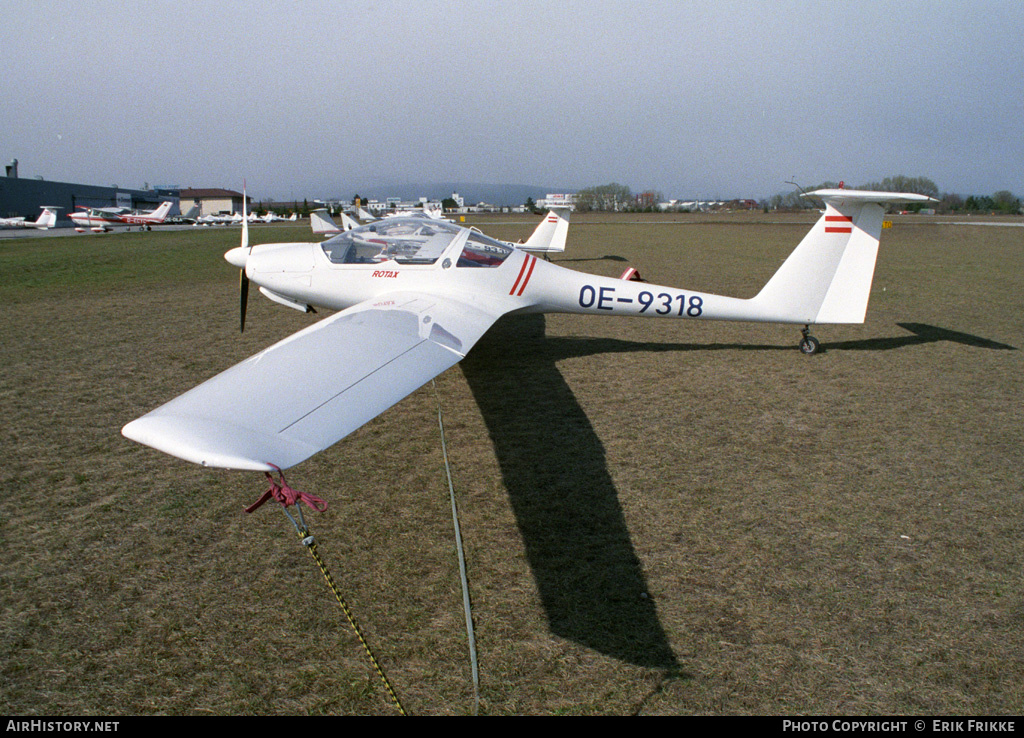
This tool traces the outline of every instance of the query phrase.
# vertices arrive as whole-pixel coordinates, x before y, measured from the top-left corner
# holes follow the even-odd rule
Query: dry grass
[[[826,352],[810,358],[798,354],[796,328],[548,316],[503,319],[460,366],[437,378],[468,554],[481,666],[481,712],[493,714],[1020,714],[1024,708],[1024,641],[1022,416],[1024,252],[1020,229],[940,226],[907,217],[885,232],[867,325],[816,329]],[[4,458],[0,529],[0,706],[6,714],[391,714],[395,713],[309,557],[278,510],[243,511],[266,487],[260,475],[206,471],[128,442],[118,432],[124,423],[308,322],[310,318],[253,297],[245,335],[237,335],[235,274],[219,257],[237,230],[0,242],[4,350],[0,372]],[[428,385],[333,448],[291,471],[290,483],[330,500],[328,512],[308,518],[329,564],[410,713],[465,714],[473,703],[434,393]],[[749,296],[802,236],[808,223],[740,215],[725,219],[577,218],[564,265],[616,275],[626,259],[654,282]],[[484,224],[491,235],[518,239],[532,224]],[[253,231],[276,239],[309,233],[281,228]]]

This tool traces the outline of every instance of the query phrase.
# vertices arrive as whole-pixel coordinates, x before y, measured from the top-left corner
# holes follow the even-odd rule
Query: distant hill
[[[383,200],[389,197],[396,197],[409,201],[424,197],[434,200],[440,200],[457,193],[462,197],[467,205],[474,205],[481,202],[502,206],[523,205],[529,197],[535,200],[542,199],[549,193],[561,193],[575,191],[562,188],[527,185],[470,183],[460,182],[418,183],[371,187],[359,189],[358,194],[364,198]],[[341,197],[352,197],[346,193]]]

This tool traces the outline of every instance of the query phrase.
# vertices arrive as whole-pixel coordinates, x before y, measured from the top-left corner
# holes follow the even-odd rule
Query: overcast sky
[[[0,159],[20,159],[20,176],[129,187],[159,184],[240,189],[244,180],[256,198],[336,197],[386,183],[450,181],[527,184],[565,190],[618,181],[637,191],[656,188],[667,197],[764,197],[789,190],[786,179],[810,185],[829,179],[855,185],[897,174],[931,177],[942,191],[986,195],[1005,188],[1024,196],[1024,4],[1018,1],[756,2],[636,0],[632,2],[446,2],[412,1],[308,2],[32,2],[0,0]]]

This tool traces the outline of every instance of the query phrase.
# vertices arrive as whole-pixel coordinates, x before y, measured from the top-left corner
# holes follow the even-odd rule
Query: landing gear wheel
[[[799,348],[802,353],[806,355],[811,355],[816,353],[819,351],[820,345],[818,340],[812,336],[804,336],[799,343]]]
[[[819,351],[820,345],[817,339],[810,335],[809,330],[809,325],[805,325],[803,329],[801,330],[802,338],[799,343],[799,348],[802,353],[806,355],[811,355],[816,353]]]

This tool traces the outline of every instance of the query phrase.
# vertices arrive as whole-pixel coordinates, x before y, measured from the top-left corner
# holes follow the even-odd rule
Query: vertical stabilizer
[[[753,301],[775,321],[811,324],[820,323],[864,323],[876,261],[885,204],[904,202],[926,202],[932,199],[918,194],[841,190],[818,190],[807,195],[820,197],[827,206],[822,216]]]
[[[322,208],[311,211],[310,216],[311,227],[314,234],[330,234],[339,233],[341,230],[330,216],[327,208]]]
[[[56,209],[45,205],[42,212],[36,221],[32,225],[36,228],[42,230],[46,230],[55,226],[57,217]]]
[[[518,247],[524,250],[539,253],[559,253],[564,252],[566,243],[570,214],[570,208],[552,208],[531,235],[527,241]]]

